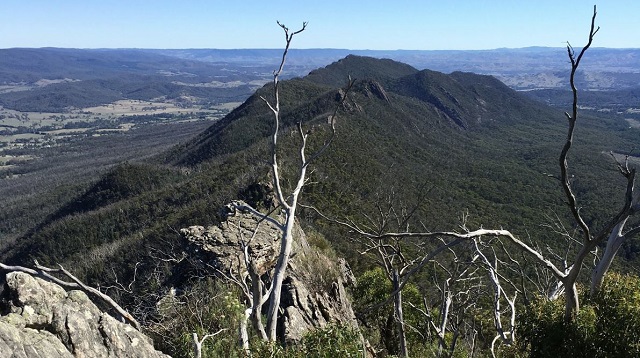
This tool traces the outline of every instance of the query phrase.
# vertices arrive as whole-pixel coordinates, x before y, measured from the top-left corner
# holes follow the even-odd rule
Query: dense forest
[[[313,357],[354,356],[548,356],[554,354],[585,357],[633,356],[640,353],[640,280],[636,275],[640,251],[635,235],[637,200],[633,185],[637,163],[638,130],[618,115],[580,109],[570,91],[516,92],[492,76],[463,72],[444,73],[418,69],[396,61],[351,55],[302,77],[278,81],[263,86],[224,118],[212,123],[184,123],[168,127],[158,125],[117,137],[77,140],[64,147],[69,155],[97,158],[94,168],[69,168],[62,161],[48,173],[60,184],[42,195],[30,196],[28,188],[0,210],[0,263],[29,266],[33,259],[46,266],[64,265],[87,284],[104,290],[132,313],[161,350],[176,357],[193,355],[193,337],[216,333],[199,347],[204,356],[268,356]],[[86,100],[87,106],[127,97],[147,99],[162,95],[191,95],[204,98],[222,95],[216,90],[149,81],[144,68],[134,87],[112,79],[96,85],[91,80],[54,85],[64,94],[74,97],[72,104],[42,89],[0,95],[1,104],[19,109],[21,102],[42,107],[34,98],[42,98],[53,112]],[[280,303],[273,318],[267,308],[278,268],[277,238],[269,245],[252,241],[260,230],[286,231],[286,218],[295,217],[294,246],[285,287],[295,287],[295,281],[305,281],[312,297],[341,296],[343,281],[357,324],[333,319],[317,301]],[[205,246],[194,248],[183,229],[196,226],[221,230],[217,245],[233,247],[225,228],[250,237],[231,254],[229,268],[220,264],[226,259],[204,257]],[[324,323],[292,339],[290,306],[315,306]],[[580,94],[581,99],[611,107],[636,95],[632,89]],[[617,239],[617,256],[598,290],[590,286],[594,271]],[[14,178],[37,188],[36,163],[14,172]],[[274,318],[278,337],[261,334]],[[573,293],[580,306],[570,311],[564,303]],[[234,219],[246,214],[259,218],[250,225]],[[225,91],[224,96],[241,96],[249,87]],[[576,69],[584,52],[576,52],[569,58]],[[269,294],[269,300],[256,305],[257,291]],[[239,346],[238,326],[250,331]],[[343,266],[353,273],[353,283],[344,278]],[[58,148],[53,148],[49,160],[55,162]],[[251,263],[250,255],[259,255],[262,261]]]

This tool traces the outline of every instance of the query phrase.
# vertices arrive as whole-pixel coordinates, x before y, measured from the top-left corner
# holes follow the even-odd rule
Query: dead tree
[[[447,249],[450,255],[432,261],[433,282],[434,294],[423,293],[423,301],[421,307],[408,303],[411,307],[422,315],[428,323],[428,329],[426,336],[431,337],[434,333],[438,343],[437,357],[452,357],[461,337],[471,335],[471,347],[477,333],[472,324],[468,324],[469,313],[476,308],[480,296],[485,285],[478,274],[478,268],[474,265],[479,256],[476,254],[466,258],[456,253],[454,248]],[[467,253],[471,250],[465,249]]]
[[[298,149],[298,155],[299,161],[295,177],[290,179],[295,184],[290,193],[285,193],[281,169],[279,165],[278,144],[281,122],[280,77],[283,71],[292,38],[306,29],[306,21],[299,30],[292,32],[284,25],[277,22],[284,32],[286,44],[279,67],[273,74],[273,94],[271,99],[261,97],[273,115],[273,132],[271,138],[271,172],[276,200],[276,205],[281,211],[283,218],[283,222],[262,213],[246,204],[236,204],[236,209],[247,211],[263,219],[274,223],[282,232],[278,257],[273,273],[271,284],[268,290],[269,307],[267,312],[266,333],[267,340],[276,341],[276,330],[281,297],[282,284],[285,277],[289,259],[292,253],[293,233],[299,197],[307,180],[307,171],[312,163],[325,152],[332,142],[336,133],[336,121],[338,111],[342,106],[353,84],[351,78],[340,94],[340,98],[329,118],[329,133],[323,144],[309,156],[306,152],[308,140],[310,133],[304,130],[302,118],[298,121],[296,126],[300,142]],[[258,307],[253,307],[254,313],[259,315]]]
[[[493,290],[493,314],[494,324],[496,331],[496,335],[492,341],[490,349],[493,357],[495,357],[495,347],[498,340],[507,345],[513,345],[515,342],[516,316],[516,309],[515,302],[519,291],[515,289],[511,299],[502,283],[505,281],[509,282],[512,286],[516,287],[511,283],[498,272],[500,261],[495,251],[492,247],[493,259],[491,260],[486,256],[480,248],[479,239],[474,241],[475,250],[480,259],[479,262],[487,270],[489,281]],[[503,313],[506,312],[502,309],[501,304],[506,301],[507,305],[507,311],[509,314],[508,326],[503,323]]]
[[[440,291],[439,317],[434,317],[430,304],[424,303],[424,309],[409,303],[409,305],[424,315],[438,339],[438,356],[453,354],[459,332],[459,319],[468,303],[463,297],[479,286],[474,286],[476,268],[472,267],[477,255],[468,262],[463,263],[452,249],[465,242],[471,243],[485,234],[492,236],[501,236],[503,232],[483,230],[469,232],[465,225],[460,226],[466,233],[446,232],[410,232],[410,220],[419,208],[419,204],[411,208],[406,208],[402,203],[398,203],[393,187],[388,195],[377,195],[375,216],[363,215],[366,223],[359,224],[352,220],[344,221],[329,218],[313,207],[309,207],[322,217],[332,222],[348,228],[357,237],[356,241],[364,246],[363,255],[373,255],[377,263],[383,270],[392,287],[386,300],[364,308],[362,312],[369,312],[393,302],[393,316],[398,334],[399,357],[408,357],[407,333],[410,328],[405,321],[402,290],[427,264],[436,263],[447,273],[447,278],[436,284]],[[435,259],[446,252],[452,254],[451,265],[455,266],[454,270],[447,269]],[[451,344],[446,344],[445,335],[449,332],[453,332],[455,338]],[[440,243],[436,247],[424,244],[429,242]],[[397,232],[387,231],[398,228]],[[421,242],[415,239],[426,239]],[[466,288],[461,288],[463,282]]]
[[[569,43],[566,50],[571,63],[570,84],[573,96],[572,113],[565,112],[569,126],[566,140],[559,159],[560,169],[560,179],[568,207],[575,222],[580,232],[581,247],[576,254],[564,277],[560,280],[565,288],[565,321],[571,321],[579,309],[579,302],[576,285],[580,272],[587,258],[599,245],[606,243],[605,252],[593,270],[590,287],[592,294],[598,291],[602,283],[603,279],[620,247],[625,240],[640,233],[640,225],[636,224],[630,228],[624,228],[630,219],[640,210],[640,202],[634,199],[635,168],[630,168],[627,160],[617,163],[619,171],[626,180],[626,188],[622,206],[613,217],[607,220],[604,226],[598,231],[593,230],[583,218],[572,184],[567,157],[574,141],[574,132],[578,119],[578,92],[575,82],[575,74],[586,51],[591,45],[594,37],[600,28],[595,26],[596,13],[596,7],[594,7],[587,45],[577,54]]]

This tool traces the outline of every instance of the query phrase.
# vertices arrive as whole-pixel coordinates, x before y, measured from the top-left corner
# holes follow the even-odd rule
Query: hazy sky
[[[394,1],[306,0],[289,1],[281,0],[179,0],[2,0],[0,7],[0,48],[19,47],[134,48],[281,48],[284,37],[275,22],[279,20],[293,29],[308,21],[309,25],[306,31],[294,41],[294,48],[397,49],[419,49],[423,50],[512,48],[532,46],[564,46],[568,40],[575,46],[581,46],[585,42],[593,6],[593,1],[567,0],[399,0]],[[601,28],[593,45],[599,47],[627,47],[640,48],[640,0],[607,0],[599,4],[597,23]]]

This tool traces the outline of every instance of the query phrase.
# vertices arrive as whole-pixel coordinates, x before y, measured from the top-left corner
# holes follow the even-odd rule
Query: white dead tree
[[[396,231],[385,231],[386,227],[374,229],[369,225],[361,225],[351,220],[343,221],[329,218],[313,208],[320,216],[330,221],[348,228],[352,233],[369,241],[368,251],[393,248],[393,242],[410,239],[435,242],[441,241],[441,245],[410,261],[405,261],[409,264],[403,266],[398,284],[394,284],[394,289],[386,300],[365,309],[371,310],[396,300],[400,293],[416,273],[421,271],[426,264],[433,262],[438,255],[464,242],[475,243],[484,238],[489,239],[496,238],[505,240],[516,247],[533,260],[536,265],[547,270],[559,281],[565,286],[574,287],[576,281],[571,285],[566,285],[571,267],[566,268],[566,262],[561,270],[553,261],[544,255],[536,248],[519,239],[508,230],[500,229],[495,230],[485,229],[470,230],[463,224],[460,232],[454,231],[415,232],[409,231],[407,226],[399,228],[404,230]],[[499,340],[508,345],[515,343],[515,319],[516,315],[515,302],[516,293],[512,297],[507,294],[501,283],[506,280],[498,272],[498,263],[496,254],[492,263],[479,249],[478,254],[482,259],[477,261],[487,269],[494,294],[494,305],[492,309],[494,313],[494,323],[497,334],[494,340],[493,345]],[[446,332],[449,313],[440,316],[439,324],[431,324],[435,331],[443,337]],[[445,285],[441,291],[443,295],[443,303],[450,301],[452,295],[458,294]],[[506,311],[510,314],[507,326],[503,322],[502,315]],[[502,301],[507,303],[507,310],[501,308]],[[448,310],[451,305],[447,304],[440,308]],[[441,353],[448,347],[441,346]],[[565,290],[565,299],[569,293]],[[383,255],[389,255],[382,250]],[[508,281],[511,286],[516,286]]]
[[[329,118],[329,127],[328,135],[321,146],[310,155],[306,153],[310,133],[304,130],[302,118],[297,123],[297,130],[299,137],[298,157],[299,161],[296,176],[289,181],[295,184],[290,193],[284,193],[282,172],[279,166],[278,144],[281,122],[280,77],[283,71],[292,38],[306,29],[306,21],[299,30],[291,32],[286,26],[277,22],[284,32],[286,44],[279,67],[273,74],[273,94],[271,99],[261,97],[273,115],[273,129],[271,145],[271,172],[276,200],[276,205],[280,210],[284,218],[282,222],[268,215],[264,214],[244,203],[235,203],[235,209],[248,212],[274,224],[282,231],[277,261],[273,273],[270,287],[266,291],[268,295],[269,303],[266,326],[266,340],[275,341],[282,286],[291,254],[294,239],[293,232],[299,197],[307,180],[307,171],[312,163],[325,152],[332,142],[336,134],[336,123],[337,113],[346,99],[354,81],[349,79],[345,88],[340,91],[340,98]],[[262,295],[258,294],[252,294],[251,298],[255,303],[252,307],[252,315],[260,315],[261,302],[264,303]],[[260,279],[256,277],[252,281]]]
[[[412,307],[424,315],[438,339],[438,356],[453,354],[457,339],[460,333],[459,328],[463,311],[470,305],[467,299],[471,292],[478,288],[476,284],[476,269],[473,265],[479,255],[474,256],[469,262],[464,263],[457,256],[453,248],[465,242],[473,243],[484,235],[494,237],[509,235],[514,241],[521,242],[506,230],[478,230],[471,232],[462,224],[463,233],[451,232],[413,232],[409,230],[409,221],[417,211],[419,205],[409,209],[395,202],[395,195],[393,191],[381,200],[379,192],[376,204],[376,216],[363,215],[366,223],[359,224],[352,220],[338,220],[329,218],[314,207],[309,207],[323,218],[347,228],[358,237],[357,241],[366,247],[360,254],[373,254],[377,263],[383,270],[392,287],[387,299],[362,309],[363,312],[372,312],[381,307],[393,302],[393,314],[398,334],[398,356],[408,358],[407,331],[414,328],[407,325],[404,318],[402,290],[427,265],[433,263],[441,267],[448,277],[441,284],[437,282],[435,286],[440,290],[440,302],[437,319],[425,300],[424,309],[408,303]],[[442,253],[450,253],[454,257],[449,259],[456,270],[448,270],[436,260]],[[455,338],[451,343],[447,343],[445,337],[448,332],[453,332]],[[496,320],[496,329],[501,332],[501,320]],[[439,242],[438,246],[429,245],[423,246],[427,242]],[[386,231],[391,228],[400,229],[396,232]],[[500,313],[499,302],[496,306]],[[515,309],[513,315],[515,319]]]
[[[493,317],[496,330],[496,335],[492,341],[490,349],[493,357],[496,357],[495,350],[496,343],[500,340],[507,345],[511,345],[515,343],[516,317],[516,311],[515,302],[517,297],[518,289],[515,290],[511,299],[509,295],[501,283],[505,281],[510,282],[501,275],[498,271],[500,261],[496,253],[493,249],[493,260],[489,260],[480,248],[479,239],[474,241],[474,246],[477,254],[480,258],[480,262],[487,271],[489,280],[494,293],[493,300]],[[507,311],[509,315],[508,325],[503,324],[503,310],[501,305],[505,300],[507,304]]]
[[[617,167],[627,182],[622,206],[613,217],[607,220],[599,231],[593,230],[584,219],[573,188],[567,158],[574,139],[574,132],[578,119],[578,92],[575,82],[575,74],[586,51],[591,45],[594,37],[600,28],[595,26],[596,13],[596,6],[594,6],[593,14],[587,43],[577,55],[571,45],[567,44],[567,51],[571,64],[570,82],[573,98],[572,113],[565,112],[569,126],[566,140],[559,159],[560,169],[560,179],[568,207],[576,224],[579,229],[581,246],[575,255],[574,259],[559,278],[565,289],[565,321],[571,321],[580,308],[576,285],[581,270],[590,254],[602,244],[606,243],[605,252],[595,266],[592,275],[590,288],[592,294],[598,291],[602,283],[603,279],[620,247],[625,240],[640,233],[640,224],[636,223],[632,228],[626,228],[627,223],[640,209],[640,204],[635,197],[634,190],[636,169],[629,167],[628,158],[623,162],[618,162]]]
[[[469,312],[475,308],[484,288],[484,284],[477,273],[478,269],[475,265],[479,255],[464,258],[458,255],[453,248],[449,248],[447,257],[441,257],[437,260],[433,260],[433,266],[432,270],[433,276],[432,290],[435,294],[423,293],[422,307],[416,306],[408,302],[411,307],[425,317],[429,327],[426,336],[434,334],[438,342],[438,349],[436,353],[438,357],[452,357],[461,337],[467,336],[472,347],[477,333],[472,324],[468,324]],[[466,247],[462,251],[469,252]]]

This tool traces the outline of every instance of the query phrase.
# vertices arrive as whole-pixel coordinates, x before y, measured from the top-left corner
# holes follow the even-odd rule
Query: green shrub
[[[389,354],[397,354],[399,350],[399,339],[393,311],[393,300],[387,304],[374,310],[367,311],[364,320],[364,326],[369,327],[366,332],[368,340],[378,349],[383,349]],[[393,291],[391,282],[387,277],[382,268],[377,267],[366,272],[358,278],[358,284],[354,292],[355,306],[361,310],[385,301]],[[422,350],[424,345],[429,343],[417,332],[426,333],[428,329],[424,316],[410,307],[409,302],[421,307],[422,296],[414,284],[408,283],[402,291],[404,316],[405,323],[412,328],[407,331],[407,340],[410,353]]]
[[[351,328],[344,326],[331,325],[318,329],[309,332],[304,336],[299,345],[293,347],[287,350],[286,357],[297,358],[308,358],[362,357],[363,353],[363,344],[358,332]]]
[[[208,339],[203,343],[202,350],[203,357],[244,357],[238,345],[238,339],[237,330],[244,308],[238,299],[237,289],[234,285],[224,284],[210,279],[206,279],[196,283],[186,292],[180,295],[168,295],[162,298],[157,304],[158,316],[158,322],[149,326],[148,330],[161,350],[175,357],[188,357],[193,355],[193,332],[197,333],[199,337],[217,332],[224,329],[222,333]]]
[[[521,346],[530,350],[531,357],[568,356],[575,357],[640,357],[640,280],[637,276],[609,273],[601,290],[592,297],[587,297],[587,292],[582,292],[582,305],[575,322],[564,323],[564,304],[563,300],[549,301],[540,299],[528,306],[521,317],[520,336],[522,337]]]

